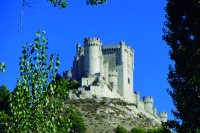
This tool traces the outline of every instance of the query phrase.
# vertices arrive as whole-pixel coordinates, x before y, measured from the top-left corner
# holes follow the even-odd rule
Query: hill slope
[[[130,104],[118,99],[102,98],[93,98],[91,99],[78,99],[68,100],[67,103],[74,107],[78,110],[78,113],[82,116],[85,121],[86,126],[87,130],[86,132],[89,133],[113,133],[117,126],[121,125],[130,130],[134,127],[138,127],[146,129],[152,128],[159,127],[161,123],[156,118],[152,117],[147,117],[149,116],[144,113],[138,111],[135,104]]]

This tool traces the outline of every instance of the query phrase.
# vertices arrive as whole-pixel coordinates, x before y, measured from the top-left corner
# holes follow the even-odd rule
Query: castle
[[[76,50],[76,56],[74,57],[73,66],[71,72],[72,74],[72,78],[79,82],[81,86],[77,89],[81,93],[85,93],[89,97],[93,95],[100,97],[118,98],[125,101],[129,103],[135,103],[138,111],[139,110],[147,114],[155,117],[161,121],[166,122],[167,120],[167,112],[161,112],[157,116],[157,111],[153,104],[153,97],[148,97],[150,96],[145,97],[141,100],[139,92],[134,92],[133,87],[134,89],[134,82],[133,78],[134,74],[134,51],[131,47],[126,45],[124,41],[122,41],[118,44],[114,45],[102,45],[102,44],[99,38],[84,38],[84,47],[77,43]]]

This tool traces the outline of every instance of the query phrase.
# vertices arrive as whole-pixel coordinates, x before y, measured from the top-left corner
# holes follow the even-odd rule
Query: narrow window
[[[128,84],[130,84],[130,78],[128,78]]]

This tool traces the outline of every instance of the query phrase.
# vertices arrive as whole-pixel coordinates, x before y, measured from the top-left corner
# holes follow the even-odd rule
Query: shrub
[[[115,129],[115,133],[128,133],[127,129],[122,126],[117,126],[116,131]]]
[[[131,128],[131,133],[146,133],[145,129],[139,128],[133,128],[132,130]]]
[[[86,132],[86,128],[83,118],[77,114],[78,113],[74,111],[70,116],[69,119],[70,119],[72,124],[71,131],[69,132],[74,133],[85,133]]]

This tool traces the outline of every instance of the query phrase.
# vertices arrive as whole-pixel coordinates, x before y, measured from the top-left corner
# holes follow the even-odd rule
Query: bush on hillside
[[[146,133],[145,129],[139,128],[133,128],[132,130],[131,128],[131,133]]]
[[[73,112],[70,116],[69,118],[72,124],[71,131],[69,132],[74,133],[85,133],[86,132],[86,128],[83,118],[75,112]]]
[[[115,129],[115,133],[128,133],[127,129],[122,126],[117,126],[116,131]]]

